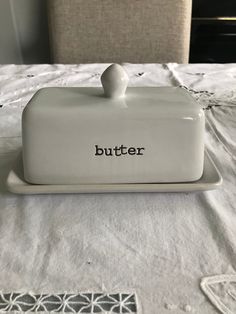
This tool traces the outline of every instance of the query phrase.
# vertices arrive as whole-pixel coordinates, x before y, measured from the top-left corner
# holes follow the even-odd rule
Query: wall
[[[14,63],[19,64],[23,63],[27,64],[32,63],[49,63],[50,59],[48,34],[46,8],[46,0],[0,0],[0,63]]]

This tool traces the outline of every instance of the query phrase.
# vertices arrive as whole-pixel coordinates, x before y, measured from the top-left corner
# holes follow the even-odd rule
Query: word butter
[[[145,148],[141,147],[142,148],[128,147],[127,147],[123,145],[119,146],[115,146],[114,148],[102,148],[97,145],[95,145],[95,156],[103,156],[101,155],[108,156],[113,156],[132,155],[143,155],[144,153]]]

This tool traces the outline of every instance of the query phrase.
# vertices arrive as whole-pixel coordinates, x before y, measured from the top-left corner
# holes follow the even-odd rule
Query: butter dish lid
[[[180,87],[127,87],[128,83],[128,76],[122,67],[117,64],[113,64],[105,70],[101,77],[103,88],[85,87],[49,87],[40,89],[32,98],[24,110],[24,114],[28,111],[34,111],[38,113],[51,115],[66,114],[77,114],[84,117],[99,117],[103,118],[109,115],[109,118],[130,117],[142,116],[142,118],[170,117],[185,118],[195,118],[204,113],[199,104],[186,90]]]

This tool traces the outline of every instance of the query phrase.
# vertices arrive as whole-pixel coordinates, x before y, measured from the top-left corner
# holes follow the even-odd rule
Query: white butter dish
[[[68,88],[47,88],[39,90],[24,109],[22,122],[23,159],[25,180],[30,183],[51,185],[92,184],[156,183],[191,182],[200,179],[203,173],[204,155],[204,134],[205,120],[204,113],[197,102],[183,89],[176,87],[135,87],[126,89],[127,76],[119,65],[113,65],[103,73],[102,79],[105,95],[102,88],[82,88],[78,87]]]

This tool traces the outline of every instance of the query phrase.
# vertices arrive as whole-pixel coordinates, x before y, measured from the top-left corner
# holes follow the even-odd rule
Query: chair
[[[48,0],[48,10],[50,39],[53,63],[120,63],[124,62],[137,63],[165,63],[170,62],[187,63],[189,55],[190,28],[191,20],[191,0]]]

